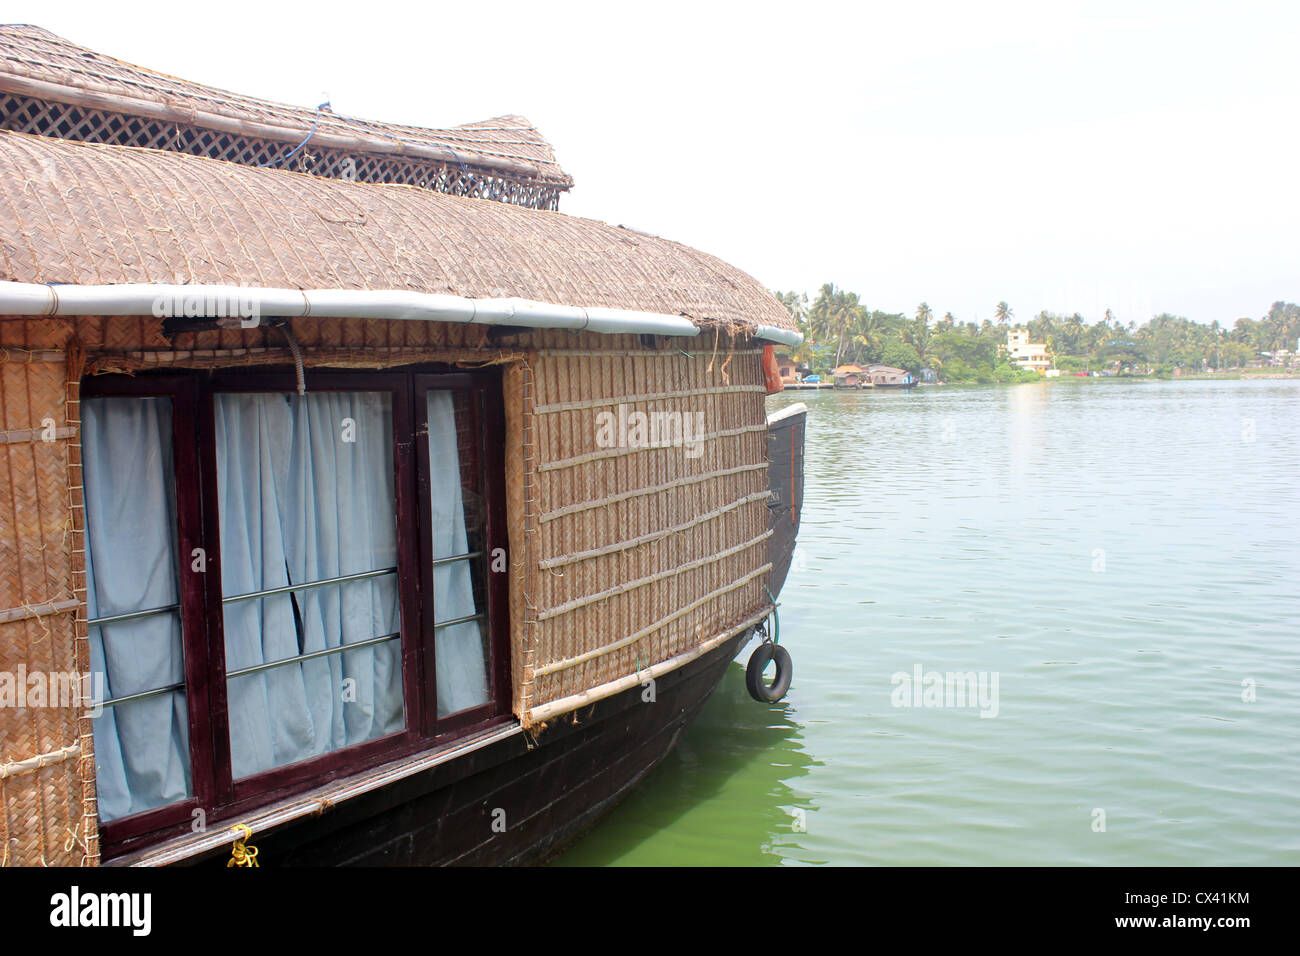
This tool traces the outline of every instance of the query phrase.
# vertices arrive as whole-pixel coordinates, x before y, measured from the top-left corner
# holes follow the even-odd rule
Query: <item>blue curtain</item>
[[[429,462],[432,515],[432,553],[435,560],[465,554],[468,548],[454,406],[451,392],[430,390],[427,394]],[[487,669],[483,621],[470,621],[446,627],[435,627],[438,715],[444,716],[488,701]],[[434,566],[435,624],[476,614],[476,610],[469,558]]]
[[[397,566],[391,403],[386,393],[362,393],[224,394],[214,400],[223,590],[225,598]],[[404,727],[400,640],[385,642],[230,678],[228,698],[233,775],[236,779],[396,732]],[[396,573],[223,605],[227,672],[398,633],[400,624]]]
[[[172,408],[167,398],[93,398],[82,401],[82,446],[86,536],[87,614],[91,620],[177,605],[179,598],[172,441]],[[171,803],[191,795],[186,699],[183,691],[173,691],[105,708],[94,724],[99,818],[106,821]],[[89,629],[91,668],[109,698],[124,697],[184,682],[184,660],[179,612],[172,610]]]

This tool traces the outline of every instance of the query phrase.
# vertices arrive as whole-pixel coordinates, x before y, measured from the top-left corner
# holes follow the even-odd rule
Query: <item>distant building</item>
[[[1045,344],[1029,342],[1029,331],[1016,329],[1008,331],[1007,345],[1010,361],[1024,369],[1031,369],[1043,375],[1053,365]]]
[[[776,356],[780,378],[783,384],[796,384],[802,381],[812,370],[806,365],[801,365],[796,362],[786,353],[777,352]]]
[[[1272,352],[1262,350],[1259,354],[1262,360],[1261,367],[1265,364],[1275,367],[1291,367],[1296,364],[1297,355],[1290,350],[1282,348]]]
[[[850,363],[836,367],[832,372],[835,388],[857,388],[870,381],[867,371],[856,364]]]

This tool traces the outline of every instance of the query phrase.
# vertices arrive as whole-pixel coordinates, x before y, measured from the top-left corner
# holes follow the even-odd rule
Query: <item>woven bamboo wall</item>
[[[725,341],[716,355],[696,341],[687,353],[674,346],[658,350],[541,350],[533,365],[536,450],[529,465],[533,490],[526,522],[533,535],[528,563],[534,568],[519,710],[530,719],[574,709],[608,687],[734,628],[763,607],[768,555],[766,433],[760,351],[750,348],[730,355]],[[697,443],[637,448],[631,426],[622,447],[609,447],[610,434],[601,435],[601,412],[617,417],[620,404],[627,412],[679,414],[691,422]]]
[[[80,674],[88,670],[83,607],[84,586],[79,528],[80,488],[77,387],[81,364],[77,354],[42,347],[61,344],[62,337],[46,323],[0,322],[11,341],[18,332],[29,344],[0,344],[0,669],[17,682],[25,674]],[[43,706],[0,706],[0,865],[82,865],[97,861],[92,722],[82,706],[52,706],[48,699]]]
[[[767,607],[767,451],[761,350],[710,332],[692,340],[582,334],[553,331],[490,339],[486,329],[431,323],[300,319],[292,327],[308,366],[379,367],[422,362],[505,365],[507,501],[510,520],[512,657],[515,711],[526,727],[543,722],[620,689],[654,666],[738,631]],[[154,318],[0,319],[0,669],[86,670],[77,393],[82,373],[283,364],[291,358],[281,332],[270,329],[216,331],[161,338]],[[0,710],[0,788],[6,863],[78,864],[97,860],[91,727],[77,709]],[[680,412],[703,425],[698,456],[680,444],[654,448],[601,446],[598,413],[616,412],[620,403],[633,412]],[[57,440],[41,441],[40,429],[53,418]]]

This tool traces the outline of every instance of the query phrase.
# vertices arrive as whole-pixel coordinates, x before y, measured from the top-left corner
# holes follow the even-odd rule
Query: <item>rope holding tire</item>
[[[786,648],[769,641],[764,641],[755,650],[749,660],[746,670],[746,682],[749,693],[757,701],[763,703],[773,703],[781,700],[789,690],[792,677],[792,660]],[[764,672],[769,662],[776,663],[776,676],[770,685],[764,680]]]

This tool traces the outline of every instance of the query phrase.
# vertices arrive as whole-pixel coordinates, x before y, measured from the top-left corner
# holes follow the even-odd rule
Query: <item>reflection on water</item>
[[[599,836],[587,838],[556,861],[562,865],[601,865],[635,863],[699,865],[757,865],[778,862],[784,852],[799,853],[794,830],[816,808],[812,799],[793,790],[790,782],[808,773],[815,762],[803,749],[801,728],[788,716],[789,704],[759,705],[747,695],[743,666],[732,664],[696,722],[659,766],[598,826]]]
[[[1026,475],[1033,466],[1045,439],[1042,431],[1044,404],[1048,398],[1047,390],[1050,386],[1045,382],[1006,390],[1008,417],[1011,474],[1016,477]]]
[[[928,388],[906,393],[837,392],[787,393],[768,401],[771,409],[798,400],[809,404],[805,509],[798,550],[782,598],[782,642],[794,656],[794,682],[788,700],[769,708],[749,700],[736,665],[671,756],[560,862],[591,864],[1300,864],[1300,640],[1300,543],[1300,382],[1091,382],[988,388]],[[985,720],[974,707],[895,707],[891,677],[919,666],[927,671],[998,674],[998,716]]]

